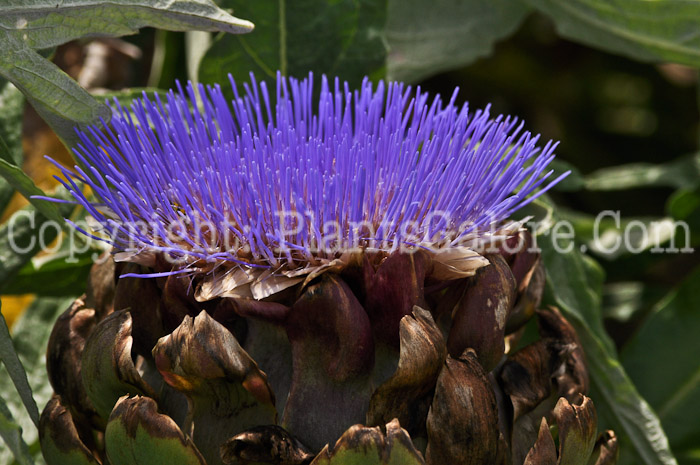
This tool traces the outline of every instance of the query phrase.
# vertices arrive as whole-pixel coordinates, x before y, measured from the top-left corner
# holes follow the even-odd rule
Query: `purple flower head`
[[[502,240],[521,226],[517,223],[504,224],[504,220],[568,174],[552,180],[547,170],[556,144],[550,141],[541,148],[537,144],[539,137],[526,132],[516,118],[489,115],[489,108],[472,112],[455,104],[456,91],[447,103],[400,83],[372,83],[366,78],[359,90],[350,90],[347,84],[322,78],[320,96],[314,97],[313,75],[301,81],[277,75],[276,90],[271,94],[265,82],[244,83],[242,93],[231,78],[235,100],[228,102],[220,87],[189,86],[168,93],[167,98],[143,96],[127,109],[114,100],[112,125],[104,132],[94,128],[80,134],[81,143],[75,151],[81,165],[71,170],[60,167],[65,178],[61,181],[92,216],[106,239],[118,250],[117,258],[154,266],[156,274],[189,273],[199,280],[197,298],[204,300],[223,295],[261,298],[326,271],[341,268],[357,253],[389,254],[398,251],[425,250],[433,256],[438,277],[451,278],[468,275],[487,262],[479,254],[485,246]],[[89,186],[97,201],[90,201],[77,182]]]

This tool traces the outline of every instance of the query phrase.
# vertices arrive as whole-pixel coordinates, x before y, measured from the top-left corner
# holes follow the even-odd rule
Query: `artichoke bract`
[[[588,381],[584,353],[575,332],[556,308],[540,308],[545,272],[529,232],[510,215],[561,180],[548,170],[556,143],[543,145],[515,119],[456,106],[456,92],[447,103],[401,84],[364,81],[357,92],[340,82],[286,79],[278,74],[274,94],[253,79],[241,94],[232,80],[233,100],[228,102],[221,88],[188,85],[162,99],[145,95],[128,109],[114,101],[111,125],[79,134],[83,143],[75,150],[80,166],[62,169],[64,185],[92,217],[91,228],[75,227],[112,245],[114,252],[93,266],[85,293],[58,319],[49,342],[47,367],[55,394],[43,412],[40,425],[42,451],[49,464],[109,463],[114,464],[464,464],[615,463],[618,443],[612,430],[598,435],[595,407],[587,395]],[[533,343],[518,344],[527,323],[535,319],[541,336]]]

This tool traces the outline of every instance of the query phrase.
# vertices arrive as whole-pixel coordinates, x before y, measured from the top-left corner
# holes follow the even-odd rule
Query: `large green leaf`
[[[52,388],[46,378],[46,348],[53,325],[58,317],[70,304],[75,296],[71,296],[59,298],[37,298],[14,324],[12,334],[17,355],[23,366],[36,403],[42,407],[47,403],[52,394]],[[38,431],[11,382],[4,368],[0,368],[0,389],[16,422],[23,430],[22,435],[27,444],[34,445],[38,440]],[[0,463],[10,463],[8,452],[0,448]],[[40,455],[38,447],[30,447],[34,451]]]
[[[609,210],[602,212],[595,216],[577,211],[560,209],[558,213],[561,219],[570,222],[575,232],[577,242],[582,243],[586,251],[592,251],[598,256],[610,260],[625,255],[642,253],[649,250],[653,253],[676,253],[680,246],[685,254],[690,251],[685,247],[685,241],[673,240],[678,234],[684,232],[685,228],[671,217],[622,217],[619,212]]]
[[[32,293],[41,296],[53,296],[58,297],[70,295],[80,295],[84,290],[88,275],[93,263],[94,249],[81,253],[76,253],[71,257],[70,252],[57,254],[48,261],[41,260],[41,263],[33,263],[38,260],[33,260],[25,265],[16,275],[3,286],[2,293],[8,295],[15,295]],[[71,234],[81,234],[76,231],[72,231]],[[40,287],[36,285],[42,283]]]
[[[21,39],[14,35],[0,24],[0,75],[12,82],[28,99],[40,115],[65,142],[73,145],[76,140],[72,131],[74,125],[84,125],[98,123],[100,117],[108,120],[110,116],[109,108],[95,99],[55,65],[33,50]]]
[[[24,107],[24,99],[21,93],[17,88],[7,81],[0,78],[0,153],[6,154],[0,156],[16,165],[21,164],[22,160],[21,130],[22,120],[22,115]],[[3,178],[0,181],[0,214],[4,211],[15,189]]]
[[[23,157],[21,137],[22,127],[22,116],[24,108],[24,99],[21,93],[16,87],[6,80],[0,78],[0,141],[0,148],[4,149],[7,155],[2,157],[15,164],[21,164]]]
[[[54,221],[47,219],[32,207],[23,211],[12,218],[12,226],[9,221],[0,230],[0,244],[7,247],[6,253],[7,269],[0,263],[0,293],[9,295],[26,294],[48,297],[61,297],[79,295],[84,292],[86,280],[93,262],[110,247],[103,242],[88,238],[65,222],[62,218],[70,216],[71,220],[85,229],[89,229],[86,223],[87,210],[81,209],[74,210],[72,204],[57,204],[58,219]],[[45,245],[40,256],[35,254],[39,250],[35,247],[30,248],[32,241],[37,244],[42,236]],[[62,188],[54,194],[58,199],[64,200],[69,196]],[[57,241],[51,242],[56,236],[56,231],[62,228],[62,232]],[[27,249],[25,254],[22,249]]]
[[[665,163],[657,165],[646,163],[634,163],[600,169],[586,176],[584,182],[585,188],[589,190],[609,191],[645,187],[659,187],[691,188],[700,184],[700,154],[694,154]]]
[[[32,395],[32,391],[28,381],[26,372],[15,350],[4,315],[3,315],[0,309],[0,359],[8,373],[9,377],[17,391],[23,404],[36,428],[38,427],[39,415],[38,409],[35,401]],[[7,380],[7,377],[2,378]]]
[[[154,3],[149,0],[66,0],[59,4],[46,0],[11,0],[3,5],[3,13],[0,17],[0,74],[15,84],[27,97],[41,115],[64,141],[70,143],[75,141],[72,129],[75,125],[95,124],[99,122],[99,116],[109,120],[109,109],[91,96],[74,81],[34,50],[51,48],[74,39],[90,36],[119,36],[135,33],[138,29],[148,26],[180,31],[194,29],[240,33],[252,31],[252,23],[234,17],[219,8],[211,0],[171,0]]]
[[[547,213],[547,223],[536,233],[537,245],[541,248],[547,276],[545,301],[558,306],[577,331],[585,350],[591,379],[598,395],[594,398],[597,408],[611,418],[618,432],[632,443],[639,457],[639,463],[672,465],[676,463],[668,444],[668,440],[657,417],[648,404],[640,395],[618,360],[614,345],[606,333],[602,323],[601,303],[603,272],[599,265],[574,246],[573,239],[563,234],[555,235],[556,227],[549,228],[560,219],[546,200],[540,200],[535,207],[543,208]]]
[[[17,463],[21,465],[29,465],[33,463],[29,449],[22,437],[22,429],[14,420],[2,396],[0,396],[0,436],[7,446],[8,452],[12,454],[9,458],[13,456]],[[9,463],[8,459],[3,463]],[[0,456],[4,454],[0,453]]]
[[[4,149],[0,146],[0,175],[15,189],[31,202],[38,211],[49,219],[61,224],[65,223],[55,203],[45,200],[32,198],[32,196],[46,196],[45,192],[37,187],[29,176],[23,172],[21,168],[7,161],[4,157]]]
[[[56,238],[64,223],[56,223],[39,213],[34,206],[29,206],[13,214],[7,222],[0,226],[0,293],[4,287],[21,268],[44,247],[48,246]],[[68,217],[74,209],[74,205],[66,204],[59,204],[58,210],[61,217]]]
[[[389,79],[414,82],[442,71],[459,67],[472,62],[476,59],[490,54],[496,41],[511,34],[521,22],[530,9],[523,2],[509,0],[437,0],[429,2],[421,0],[389,0],[386,34],[390,50],[387,62],[387,72]]]
[[[177,31],[196,29],[210,31],[222,31],[232,33],[244,33],[253,30],[252,23],[235,17],[220,8],[212,0],[169,0],[154,2],[150,0],[64,0],[58,4],[49,0],[5,0],[0,25],[15,37],[21,38],[26,45],[33,49],[44,49],[54,47],[74,39],[90,36],[122,36],[136,33],[139,29],[146,26]]]
[[[690,455],[692,449],[700,444],[700,398],[700,364],[697,357],[700,352],[700,295],[697,290],[700,285],[700,269],[696,269],[679,287],[658,304],[637,333],[625,347],[621,355],[624,366],[640,391],[657,412],[668,435],[673,450],[682,462],[685,455]]]
[[[366,74],[373,78],[383,78],[386,49],[382,33],[386,18],[386,0],[339,0],[331,2],[316,0],[299,0],[294,2],[283,0],[259,0],[248,2],[224,0],[222,6],[227,7],[236,6],[239,13],[251,19],[256,25],[255,33],[245,36],[224,36],[214,43],[200,63],[199,74],[201,82],[227,83],[228,72],[239,82],[247,81],[252,70],[258,78],[274,78],[278,69],[285,75],[304,77],[311,71],[341,77],[356,86]]]
[[[693,0],[658,0],[650,1],[628,0],[524,0],[529,4],[551,17],[562,36],[585,44],[630,57],[637,60],[657,62],[662,61],[680,63],[696,67],[700,64],[700,36],[696,33],[698,21],[700,21],[700,2]]]
[[[606,319],[616,320],[619,322],[628,322],[640,315],[654,305],[668,290],[661,286],[650,286],[641,281],[619,281],[605,284],[603,291],[603,317]]]
[[[687,226],[687,231],[683,231],[683,234],[678,234],[677,241],[681,244],[686,244],[690,242],[692,247],[700,244],[700,184],[693,189],[680,189],[673,194],[667,203],[667,212],[676,220],[684,222]]]

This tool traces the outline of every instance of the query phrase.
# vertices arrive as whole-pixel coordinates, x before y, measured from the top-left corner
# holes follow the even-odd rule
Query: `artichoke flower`
[[[547,172],[556,144],[540,145],[518,120],[456,106],[456,92],[447,103],[399,83],[363,83],[359,91],[322,77],[319,94],[311,76],[301,81],[277,76],[275,93],[253,79],[241,94],[232,80],[233,100],[228,102],[221,88],[187,85],[164,98],[144,96],[127,109],[115,101],[111,125],[79,134],[83,143],[75,150],[80,166],[62,169],[64,185],[92,217],[91,232],[80,230],[113,245],[113,253],[92,269],[85,293],[58,319],[49,342],[47,367],[55,394],[40,417],[41,451],[50,465],[59,464],[408,464],[610,464],[616,461],[617,441],[612,430],[597,434],[596,411],[590,398],[584,353],[575,332],[556,308],[539,308],[544,284],[544,267],[522,222],[508,220],[511,214],[561,180]],[[535,318],[540,339],[518,349],[525,325]]]

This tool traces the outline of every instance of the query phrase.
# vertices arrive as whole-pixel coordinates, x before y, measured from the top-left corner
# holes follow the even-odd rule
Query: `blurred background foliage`
[[[458,100],[476,108],[491,104],[493,113],[519,115],[531,131],[559,141],[557,170],[571,169],[574,173],[547,198],[533,207],[532,214],[572,221],[576,234],[572,254],[556,256],[544,230],[542,244],[548,269],[548,301],[558,304],[578,329],[588,353],[594,384],[593,398],[607,425],[616,428],[623,444],[621,463],[700,464],[700,299],[700,259],[697,253],[658,253],[652,241],[640,234],[640,225],[656,225],[662,246],[700,247],[700,116],[698,112],[698,67],[700,63],[700,2],[617,0],[609,2],[591,0],[549,1],[301,0],[297,2],[223,0],[217,4],[256,24],[256,31],[246,35],[230,35],[233,22],[206,0],[191,0],[199,10],[197,18],[138,11],[133,17],[111,18],[130,24],[106,32],[90,21],[68,34],[17,42],[23,13],[21,2],[11,1],[1,22],[6,28],[0,35],[0,142],[0,290],[3,314],[14,335],[15,346],[40,409],[50,396],[43,354],[51,325],[71,299],[82,293],[94,250],[88,248],[69,261],[67,240],[47,253],[34,246],[21,254],[13,252],[9,241],[29,244],[49,217],[83,215],[71,208],[27,200],[28,195],[56,190],[55,169],[42,158],[45,154],[70,165],[71,125],[95,122],[95,115],[109,116],[98,101],[109,95],[127,101],[141,92],[172,88],[177,79],[226,84],[229,72],[241,83],[252,71],[258,79],[273,80],[276,70],[301,78],[311,71],[328,73],[357,85],[364,76],[405,80],[446,98],[459,86]],[[19,464],[40,460],[34,426],[17,382],[15,373],[0,376],[0,435],[13,446],[0,450],[0,463],[9,463],[13,451]],[[15,71],[20,62],[48,80],[59,68],[71,78],[50,96],[58,102],[87,102],[84,108],[52,106],[49,97],[34,93],[45,85]],[[621,224],[608,217],[599,225],[604,245],[623,237],[626,226],[637,254],[627,249],[608,254],[593,242],[596,215],[605,210],[620,211]],[[678,219],[689,223],[690,233],[664,228]],[[8,220],[38,210],[36,224]],[[27,46],[42,52],[25,63]],[[138,34],[115,38],[146,26],[167,27],[176,31],[144,27]],[[135,11],[141,2],[120,0]],[[98,99],[85,101],[84,88]],[[73,1],[79,11],[87,2]],[[0,353],[9,369],[7,351]]]

